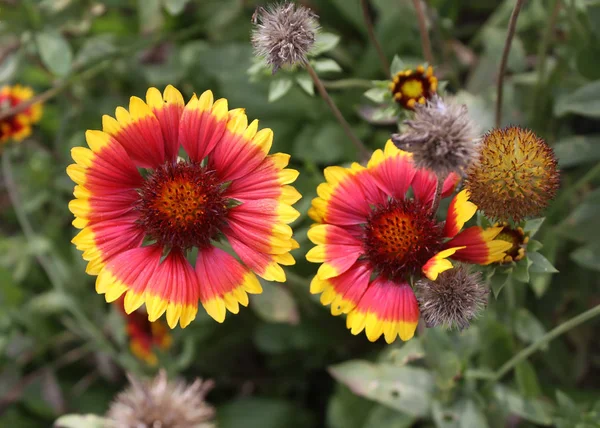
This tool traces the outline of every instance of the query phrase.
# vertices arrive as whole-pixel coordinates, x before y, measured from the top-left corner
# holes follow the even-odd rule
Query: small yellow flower
[[[414,70],[408,69],[397,73],[393,78],[389,86],[395,101],[403,107],[407,109],[413,110],[416,104],[425,104],[427,100],[431,99],[436,92],[438,83],[438,79],[433,74],[433,68],[429,65],[426,70],[424,66],[419,66]]]
[[[471,199],[488,217],[501,220],[513,219],[516,223],[526,217],[538,215],[554,197],[559,185],[559,173],[557,167],[557,162],[552,149],[540,138],[535,135],[532,131],[518,127],[509,127],[502,129],[493,129],[483,137],[478,161],[468,169],[465,187],[470,193]]]
[[[503,222],[494,224],[494,227],[504,227],[500,233],[496,238],[496,240],[500,240],[508,242],[512,245],[511,248],[506,251],[506,255],[503,260],[496,263],[501,264],[505,264],[522,260],[525,256],[526,252],[526,247],[530,238],[524,231],[522,227],[513,228],[506,222]]]

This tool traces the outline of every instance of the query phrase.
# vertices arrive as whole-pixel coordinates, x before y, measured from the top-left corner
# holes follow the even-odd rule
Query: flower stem
[[[516,0],[516,2],[509,21],[509,25],[504,48],[499,68],[497,86],[497,94],[495,118],[496,127],[501,127],[503,94],[503,86],[504,76],[508,60],[508,58],[512,42],[515,32],[517,20],[524,0]]]
[[[368,34],[371,42],[375,48],[385,75],[390,77],[390,65],[384,52],[379,42],[375,33],[373,23],[370,15],[369,10],[368,0],[361,0],[362,11]]]
[[[432,50],[431,43],[429,35],[427,28],[425,14],[423,8],[421,4],[421,0],[413,0],[413,3],[417,17],[419,28],[422,48],[423,54],[425,58],[429,65],[433,65],[434,61]]]
[[[362,160],[368,159],[370,155],[370,151],[366,147],[362,141],[356,136],[338,108],[333,100],[332,100],[323,84],[310,63],[306,63],[306,68],[320,94],[342,127],[348,137],[352,142],[358,151]]]
[[[12,167],[10,157],[12,152],[8,150],[2,154],[2,172],[10,201],[13,207],[20,227],[28,243],[35,241],[36,237],[36,233],[31,224],[20,200],[12,171]],[[110,354],[113,358],[117,359],[118,355],[111,344],[106,338],[100,329],[98,329],[92,321],[90,321],[82,310],[74,304],[69,304],[66,306],[78,323],[81,328],[85,329],[90,337],[96,340],[97,343],[102,345],[104,351]],[[65,294],[65,287],[63,281],[54,269],[54,263],[42,253],[36,252],[36,259],[48,277],[51,285],[57,293]]]
[[[335,89],[358,88],[369,89],[373,87],[373,85],[371,81],[365,79],[353,78],[348,79],[343,79],[331,81],[322,81],[323,85],[329,89]]]
[[[431,217],[435,217],[441,201],[442,190],[443,190],[444,179],[443,179],[439,177],[438,176],[434,196],[431,207]]]
[[[566,332],[591,319],[600,314],[600,305],[598,305],[580,314],[558,326],[521,351],[503,365],[489,380],[490,383],[494,383],[500,380],[505,375],[511,371],[515,366],[527,358],[549,342]]]

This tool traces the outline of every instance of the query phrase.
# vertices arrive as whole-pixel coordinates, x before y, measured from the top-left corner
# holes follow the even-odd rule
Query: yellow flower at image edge
[[[453,268],[452,260],[485,265],[502,260],[512,244],[494,239],[502,232],[502,227],[483,229],[477,226],[464,228],[465,223],[473,217],[478,208],[469,200],[469,191],[462,190],[450,202],[445,223],[438,222],[430,213],[438,178],[432,172],[414,167],[412,155],[395,147],[392,141],[388,141],[384,150],[376,150],[365,168],[355,162],[350,168],[330,167],[324,171],[326,181],[317,187],[318,197],[313,200],[308,214],[315,222],[307,235],[316,246],[305,255],[310,262],[322,263],[310,286],[311,293],[321,293],[321,303],[331,306],[332,315],[347,314],[347,326],[354,335],[364,330],[369,340],[374,341],[383,335],[387,343],[393,343],[399,336],[403,341],[412,338],[418,322],[420,310],[410,280],[425,277],[435,282],[440,274]],[[443,181],[442,197],[451,196],[458,181],[457,174],[452,174]]]
[[[538,215],[555,196],[560,181],[556,158],[551,147],[529,130],[518,127],[509,127],[502,129],[493,129],[484,136],[478,160],[467,171],[465,186],[470,192],[472,201],[490,218],[502,220],[513,219],[516,223],[527,217]]]
[[[42,113],[42,108],[41,104],[33,104],[17,114],[0,120],[0,144],[12,139],[18,142],[31,135],[32,130],[31,126],[40,120]],[[35,95],[31,88],[18,85],[13,86],[5,86],[0,89],[0,113],[9,109],[13,108],[30,99]]]
[[[243,109],[230,110],[226,99],[214,100],[212,92],[207,91],[185,104],[181,92],[169,85],[162,94],[155,88],[148,89],[145,101],[136,97],[131,98],[128,111],[122,107],[116,108],[115,118],[105,115],[102,121],[103,131],[87,131],[86,138],[89,148],[78,147],[71,150],[76,163],[67,167],[67,173],[76,184],[69,208],[75,216],[74,226],[82,230],[72,240],[88,263],[86,270],[90,275],[98,275],[95,289],[111,303],[124,295],[124,310],[130,314],[145,303],[149,321],[155,321],[164,314],[170,327],[186,326],[196,317],[199,300],[209,315],[219,322],[223,322],[227,311],[238,313],[240,305],[248,306],[248,293],[261,293],[262,289],[256,275],[271,281],[286,281],[282,266],[296,263],[289,251],[298,247],[289,224],[300,215],[292,206],[302,197],[291,184],[299,173],[286,167],[291,156],[281,153],[269,154],[273,138],[271,129],[259,130],[257,119],[250,123]],[[214,244],[226,240],[240,260]],[[189,262],[187,256],[191,249],[198,249],[194,263]],[[186,159],[178,158],[180,147],[187,151]]]
[[[432,98],[437,90],[438,80],[433,74],[433,68],[429,65],[426,70],[424,66],[419,66],[414,70],[406,70],[398,72],[393,78],[389,86],[391,92],[394,100],[404,108],[413,110],[417,104],[425,105],[426,101]]]

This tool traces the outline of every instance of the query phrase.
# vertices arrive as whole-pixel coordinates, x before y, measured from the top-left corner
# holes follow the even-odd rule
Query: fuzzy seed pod
[[[473,162],[477,158],[478,138],[476,127],[469,117],[466,106],[444,101],[439,96],[435,96],[424,105],[416,104],[414,118],[403,123],[408,127],[404,133],[392,135],[392,139],[398,148],[407,151],[412,152],[415,165],[419,168],[424,168],[432,171],[438,176],[443,178],[454,172],[460,175],[464,175],[465,171]]]
[[[252,43],[257,56],[265,59],[266,63],[271,66],[274,74],[280,68],[286,65],[305,65],[308,61],[307,56],[315,41],[315,35],[319,28],[318,17],[313,11],[305,7],[289,2],[285,2],[265,8],[259,7],[253,17],[254,28],[252,32]]]
[[[189,386],[182,382],[169,383],[164,369],[152,380],[142,382],[129,375],[131,385],[118,395],[108,410],[107,419],[116,426],[122,428],[214,428],[213,420],[215,413],[214,408],[205,402],[205,396],[213,387],[213,382],[198,379]]]
[[[416,283],[417,297],[423,319],[428,327],[434,327],[440,325],[461,330],[469,327],[469,321],[477,316],[486,307],[488,291],[482,284],[482,276],[480,272],[470,273],[467,267],[462,264],[452,269],[441,273],[436,281],[422,279]]]

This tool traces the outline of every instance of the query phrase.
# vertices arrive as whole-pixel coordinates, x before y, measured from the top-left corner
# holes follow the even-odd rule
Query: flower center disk
[[[191,162],[180,162],[176,164],[168,163],[154,170],[147,178],[139,192],[140,196],[136,208],[140,214],[140,223],[150,239],[156,240],[159,244],[172,248],[188,249],[194,247],[203,248],[210,245],[210,240],[214,238],[225,223],[227,211],[227,201],[222,194],[224,189],[214,173],[199,163]]]
[[[369,219],[365,229],[364,247],[366,256],[372,264],[375,270],[389,279],[403,279],[407,276],[418,272],[427,261],[440,249],[442,242],[442,230],[439,224],[430,217],[428,208],[411,199],[404,201],[390,201],[386,205],[377,207]]]

